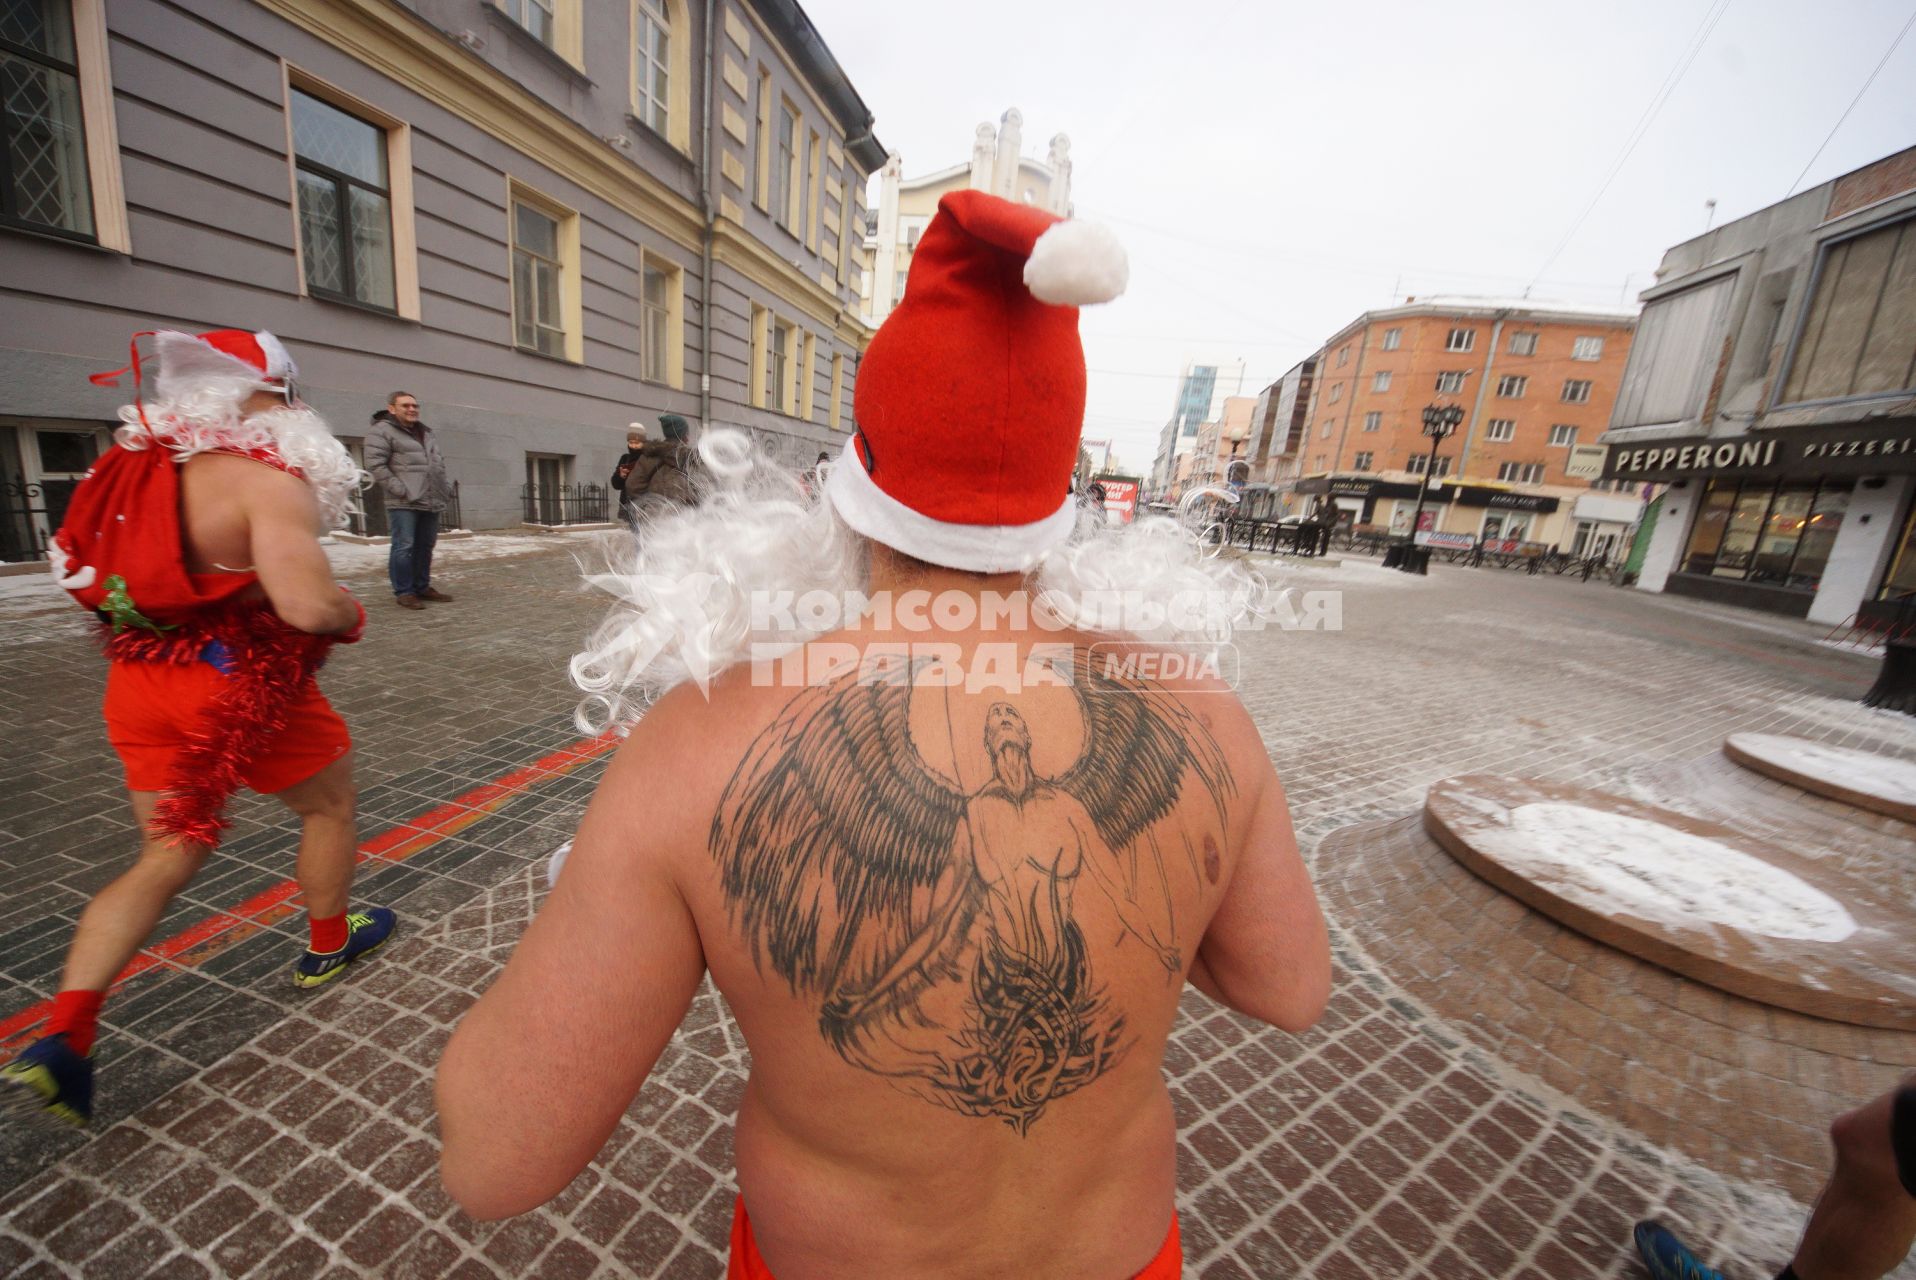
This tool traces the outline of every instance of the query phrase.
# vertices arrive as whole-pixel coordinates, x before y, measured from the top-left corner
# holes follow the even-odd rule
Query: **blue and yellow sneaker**
[[[1634,1230],[1635,1243],[1653,1280],[1725,1280],[1721,1272],[1701,1264],[1681,1242],[1659,1222],[1647,1220],[1638,1223]]]
[[[41,1037],[0,1070],[0,1106],[17,1115],[41,1110],[77,1127],[90,1124],[93,1087],[92,1059],[73,1050],[64,1033]]]
[[[388,939],[396,925],[396,914],[388,908],[376,907],[347,915],[348,935],[346,943],[337,951],[322,954],[307,950],[296,964],[293,982],[297,988],[310,989],[327,983],[340,975],[350,963],[374,951]]]

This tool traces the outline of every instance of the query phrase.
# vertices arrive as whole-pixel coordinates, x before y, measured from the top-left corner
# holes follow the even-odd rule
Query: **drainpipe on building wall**
[[[1458,482],[1462,483],[1465,475],[1472,442],[1481,419],[1482,402],[1490,385],[1496,356],[1500,348],[1500,338],[1508,313],[1501,313],[1494,323],[1482,379],[1470,416],[1466,423],[1456,476]]]
[[[712,122],[714,67],[714,24],[716,17],[716,0],[705,0],[703,39],[703,104],[701,120],[702,133],[699,170],[699,197],[702,227],[701,266],[701,358],[699,419],[701,435],[710,422],[712,391],[712,318],[713,257],[716,217],[716,208],[711,189],[713,131]]]

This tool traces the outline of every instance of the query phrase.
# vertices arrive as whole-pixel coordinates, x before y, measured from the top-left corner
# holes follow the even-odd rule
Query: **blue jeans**
[[[438,532],[438,513],[403,509],[392,509],[388,512],[391,534],[389,569],[390,581],[395,595],[420,595],[431,588],[431,563]]]

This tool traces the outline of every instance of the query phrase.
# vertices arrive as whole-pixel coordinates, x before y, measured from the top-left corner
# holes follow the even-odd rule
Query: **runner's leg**
[[[356,794],[352,778],[352,757],[349,752],[306,780],[274,794],[302,819],[302,834],[295,874],[312,921],[328,921],[344,917],[354,872],[356,848],[355,807]],[[335,951],[339,943],[315,950]]]
[[[1836,1157],[1835,1171],[1819,1198],[1791,1265],[1801,1280],[1878,1280],[1905,1259],[1916,1236],[1916,1192],[1907,1183],[1916,1180],[1916,1168],[1899,1169],[1892,1127],[1898,1095],[1916,1091],[1916,1076],[1899,1087],[1836,1119],[1830,1130]],[[1916,1097],[1902,1105],[1916,1109]]]
[[[104,991],[151,935],[171,898],[189,883],[209,852],[208,847],[171,837],[146,836],[135,864],[95,895],[84,910],[69,948],[61,985],[62,991]],[[160,798],[158,792],[130,792],[131,806],[143,832]]]

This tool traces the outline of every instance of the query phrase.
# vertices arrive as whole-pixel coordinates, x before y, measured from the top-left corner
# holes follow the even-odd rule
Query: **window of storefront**
[[[1684,557],[1683,572],[1795,590],[1814,591],[1818,586],[1846,511],[1853,481],[1844,479],[1825,481],[1709,481]]]

